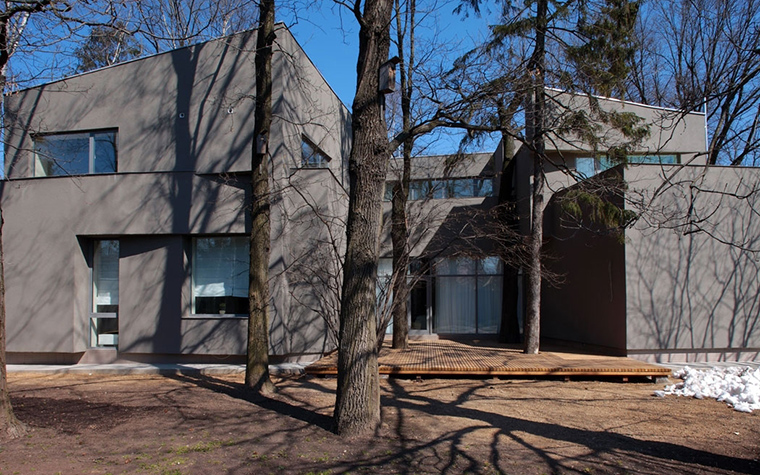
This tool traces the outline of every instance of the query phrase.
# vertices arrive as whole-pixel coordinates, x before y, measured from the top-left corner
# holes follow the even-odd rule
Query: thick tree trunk
[[[15,417],[9,395],[7,384],[6,349],[6,311],[5,304],[4,259],[2,243],[4,217],[0,208],[0,433],[4,433],[13,438],[22,436],[27,430],[26,426]],[[4,90],[6,82],[6,68],[10,55],[8,47],[8,22],[11,17],[7,15],[0,15],[0,111],[4,111]]]
[[[360,47],[357,65],[357,87],[352,114],[353,142],[349,167],[351,185],[347,226],[347,244],[340,318],[340,338],[338,356],[338,383],[334,416],[335,429],[339,435],[360,435],[376,430],[380,423],[380,403],[376,337],[376,287],[379,233],[381,218],[381,200],[389,155],[389,146],[384,115],[384,97],[378,90],[378,69],[387,59],[390,43],[389,25],[392,11],[392,0],[366,0],[360,20]]]
[[[12,438],[19,437],[26,433],[27,429],[26,425],[20,422],[15,416],[11,403],[7,383],[6,352],[6,339],[5,324],[6,320],[5,303],[4,266],[4,259],[2,243],[2,235],[3,221],[2,212],[0,209],[0,434],[5,434]]]
[[[537,4],[535,45],[529,66],[529,71],[533,78],[532,117],[531,145],[533,157],[533,180],[531,222],[531,233],[529,239],[529,263],[527,271],[526,294],[527,310],[524,333],[524,353],[535,354],[539,352],[540,338],[541,283],[542,279],[541,249],[543,238],[543,223],[545,178],[544,173],[545,145],[544,141],[545,91],[545,45],[548,7],[547,0],[539,0]]]
[[[274,39],[274,20],[275,4],[274,0],[261,0],[260,5],[260,16],[255,59],[256,73],[256,99],[252,169],[251,227],[250,242],[248,345],[247,352],[245,386],[262,394],[268,394],[275,390],[269,375],[269,283],[268,274],[270,254],[270,197],[267,146],[272,117],[272,82],[271,69],[272,47]]]

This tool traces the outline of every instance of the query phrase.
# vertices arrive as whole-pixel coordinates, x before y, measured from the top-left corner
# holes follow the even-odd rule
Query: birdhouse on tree
[[[396,71],[396,66],[401,60],[397,57],[393,57],[381,65],[379,69],[379,83],[378,88],[380,93],[385,94],[391,93],[395,91],[396,87],[395,75]]]

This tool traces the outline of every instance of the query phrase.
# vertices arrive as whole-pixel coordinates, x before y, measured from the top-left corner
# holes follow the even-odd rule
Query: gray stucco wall
[[[757,214],[760,170],[755,168],[706,167],[663,168],[656,166],[629,167],[625,175],[630,188],[628,207],[642,215],[635,227],[626,232],[627,304],[627,345],[630,354],[646,359],[660,361],[703,361],[753,359],[760,355],[760,286],[757,253],[760,248],[760,219]]]
[[[244,354],[247,321],[243,318],[190,315],[190,261],[193,237],[230,234],[243,235],[249,230],[248,203],[254,103],[254,31],[227,38],[130,62],[20,92],[7,98],[6,173],[10,179],[2,183],[8,317],[8,352],[13,353],[80,353],[88,349],[90,298],[90,247],[93,239],[107,238],[120,240],[119,352],[129,353],[192,354]],[[343,190],[350,137],[349,114],[286,29],[279,29],[274,64],[275,119],[270,137],[272,172],[272,251],[270,269],[272,295],[271,343],[273,355],[319,353],[329,348],[324,322],[307,306],[293,305],[290,270],[296,257],[309,260],[314,242],[303,238],[305,228],[322,227],[309,236],[340,235],[345,208]],[[32,178],[32,134],[99,129],[118,128],[118,174]],[[333,158],[329,170],[300,171],[302,132]],[[321,205],[333,219],[326,233],[324,218],[315,211]],[[300,214],[299,224],[290,223],[293,214]]]
[[[7,97],[7,140],[12,151],[6,163],[7,177],[31,176],[32,150],[31,133],[61,132],[113,128],[119,128],[118,172],[196,171],[200,173],[213,173],[249,170],[255,92],[254,69],[255,31],[129,62],[19,92]]]

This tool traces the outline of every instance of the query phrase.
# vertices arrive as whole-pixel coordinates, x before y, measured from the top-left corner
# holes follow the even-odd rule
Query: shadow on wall
[[[756,186],[747,180],[751,171],[717,169],[706,176],[713,181],[693,180],[676,183],[654,201],[646,220],[641,221],[629,234],[627,249],[629,299],[628,348],[635,349],[694,351],[695,360],[706,350],[719,354],[718,358],[733,358],[732,353],[760,348],[760,282],[757,278],[760,267],[756,256],[760,248],[760,221],[755,210],[758,204]],[[721,186],[726,179],[729,186]]]

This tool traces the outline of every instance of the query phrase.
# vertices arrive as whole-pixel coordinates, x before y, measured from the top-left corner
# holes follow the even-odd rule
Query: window
[[[580,157],[576,158],[576,171],[583,177],[587,178],[612,168],[618,164],[606,157],[602,156],[597,158],[591,157]],[[663,165],[676,164],[680,162],[679,156],[675,154],[660,155],[654,154],[652,155],[626,155],[626,162],[630,164],[659,164]]]
[[[93,243],[92,276],[92,305],[90,323],[91,334],[90,343],[93,347],[118,346],[118,316],[119,294],[119,240],[100,240]]]
[[[393,294],[391,285],[393,272],[392,259],[388,258],[379,258],[378,263],[376,289],[376,307],[378,315],[378,324],[383,316],[388,316],[390,312],[390,307],[393,302]],[[386,328],[385,333],[392,334],[392,320]]]
[[[435,276],[434,329],[435,333],[470,334],[498,334],[501,315],[502,286],[501,261],[496,257],[488,257],[483,259],[455,258],[438,259],[434,265]]]
[[[116,172],[117,156],[117,132],[114,130],[79,133],[46,135],[37,135],[33,137],[35,155],[34,176],[38,177],[112,173]]]
[[[409,200],[441,199],[454,198],[469,198],[488,197],[493,195],[493,178],[456,178],[458,179],[436,180],[414,180],[409,183]],[[389,201],[392,199],[394,182],[387,182],[384,195],[384,201]]]
[[[245,315],[249,313],[248,293],[249,251],[248,239],[244,237],[211,237],[195,239],[193,246],[192,269],[192,314]]]
[[[329,166],[330,158],[308,139],[306,137],[302,137],[302,167],[307,168],[328,168]]]

